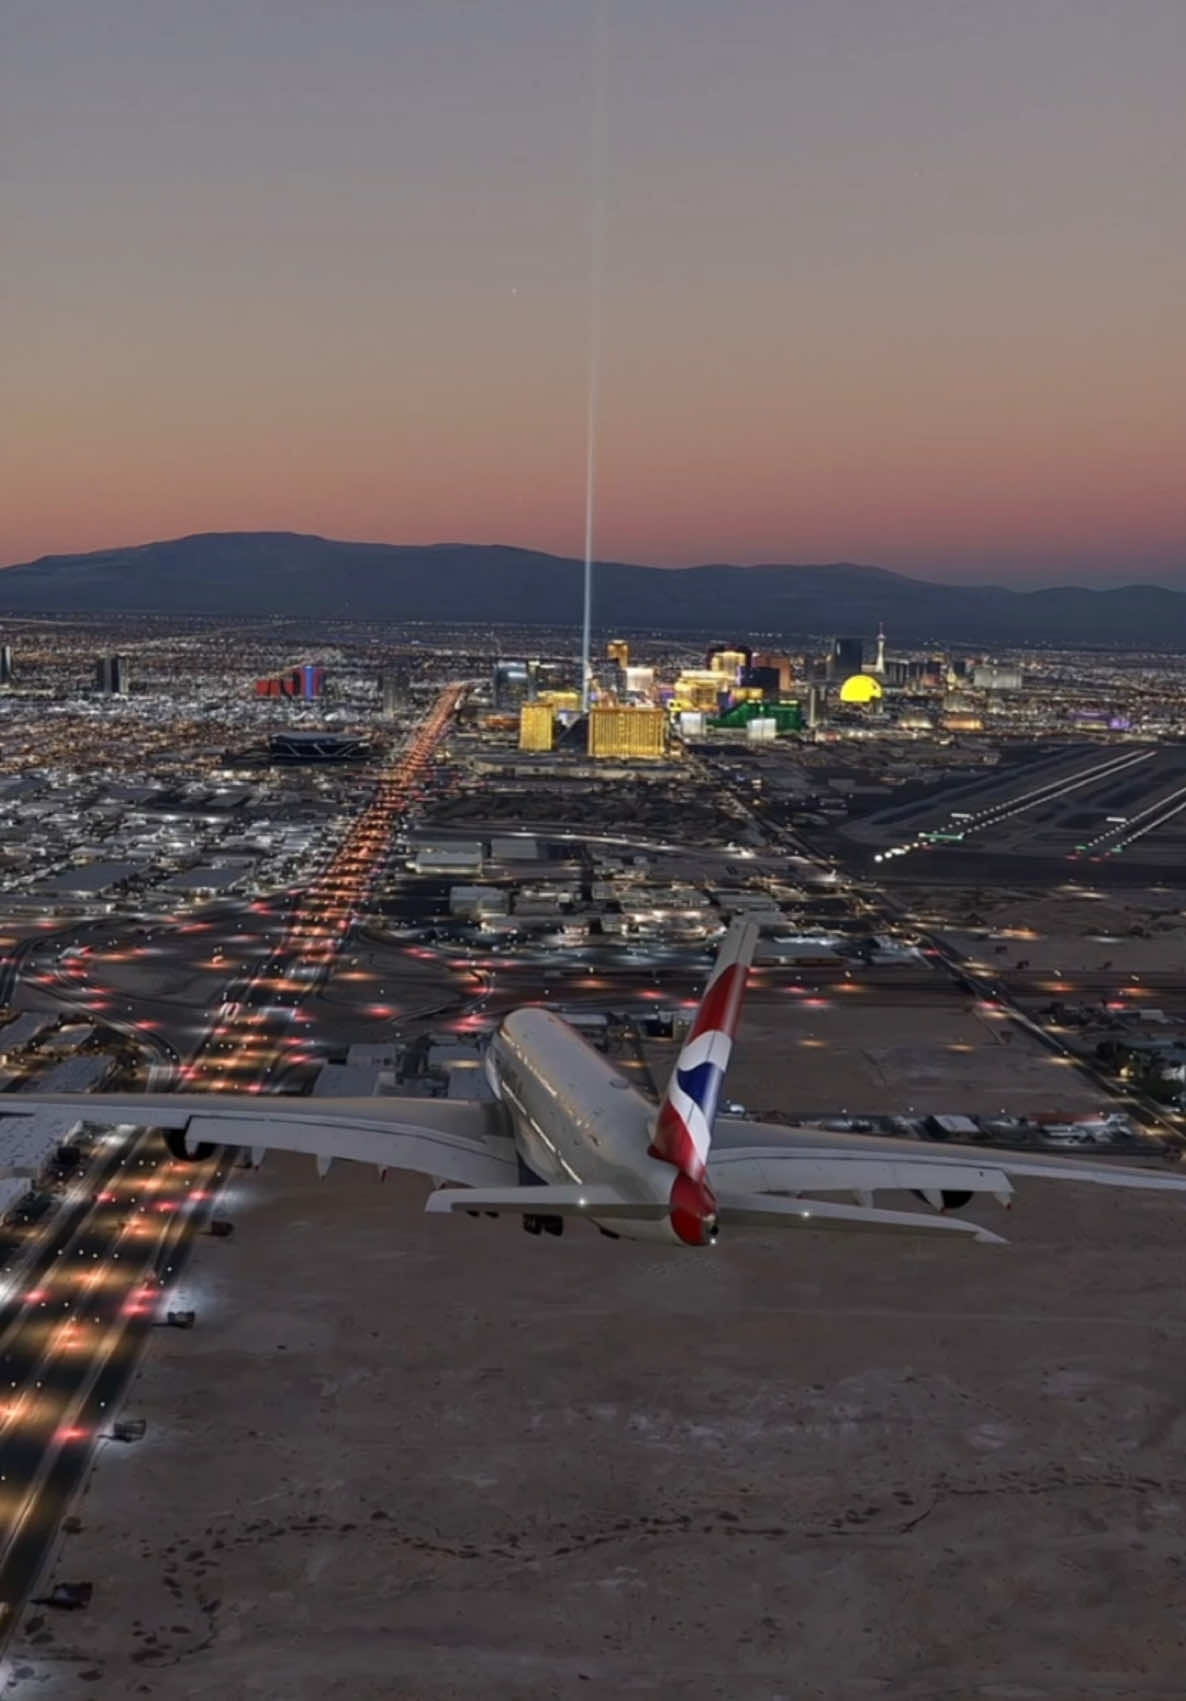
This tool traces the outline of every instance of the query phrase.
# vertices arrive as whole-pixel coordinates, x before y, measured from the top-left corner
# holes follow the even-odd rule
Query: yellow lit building
[[[747,664],[747,657],[745,652],[737,650],[719,650],[712,655],[710,666],[714,673],[726,675],[730,680],[736,681],[740,676],[742,670]]]
[[[607,642],[606,653],[607,659],[618,663],[621,668],[626,669],[629,665],[629,645],[627,640],[616,639]]]
[[[719,696],[726,683],[719,671],[694,669],[681,672],[674,684],[675,701],[674,708],[695,710],[700,709],[713,711],[717,709]]]
[[[519,749],[527,751],[552,751],[554,744],[554,710],[550,703],[534,702],[523,705],[520,712],[519,733]]]
[[[574,690],[544,690],[537,694],[537,703],[548,707],[554,711],[563,710],[579,710],[581,703],[581,697],[579,692]]]
[[[623,706],[594,706],[589,713],[588,754],[595,758],[657,759],[666,755],[667,715],[662,708]]]
[[[882,687],[877,679],[871,675],[860,673],[851,676],[841,685],[839,696],[842,704],[869,707],[880,701],[883,695]]]

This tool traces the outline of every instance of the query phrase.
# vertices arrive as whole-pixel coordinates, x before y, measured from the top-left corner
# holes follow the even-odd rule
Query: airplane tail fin
[[[714,967],[658,1112],[650,1152],[693,1178],[699,1178],[706,1167],[717,1105],[732,1049],[747,974],[759,934],[755,923],[739,918],[732,923],[723,940]]]

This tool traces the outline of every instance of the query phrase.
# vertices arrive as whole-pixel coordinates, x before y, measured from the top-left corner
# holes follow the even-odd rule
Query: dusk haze
[[[12,0],[0,36],[5,172],[5,408],[0,563],[212,531],[280,530],[392,543],[495,542],[579,557],[583,542],[591,218],[604,196],[597,549],[606,558],[655,564],[860,561],[943,580],[1032,585],[1186,581],[1182,160],[1186,155],[1186,11],[1178,0],[898,0],[887,6],[844,0],[647,0],[608,7],[608,172],[592,181],[598,9],[592,0],[261,1],[235,8],[156,0]]]
[[[0,0],[0,203],[4,216],[0,595],[0,1701],[792,1701],[1151,1701],[1182,1696],[1186,1154],[1186,0]]]

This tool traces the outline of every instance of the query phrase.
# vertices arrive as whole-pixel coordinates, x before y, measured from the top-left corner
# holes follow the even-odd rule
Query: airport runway
[[[966,879],[988,858],[997,859],[997,876],[1008,880],[1043,864],[1088,864],[1121,881],[1180,866],[1186,852],[1186,751],[1180,745],[1066,745],[938,786],[853,819],[839,830],[843,840],[864,847],[890,873],[926,879],[932,866],[955,865]]]
[[[972,966],[968,959],[942,936],[927,931],[883,889],[871,900],[867,894],[852,899],[852,914],[861,913],[872,930],[881,932],[907,923],[921,943],[927,960],[960,990],[977,1000],[985,1010],[1017,1025],[1047,1051],[1075,1069],[1100,1096],[1115,1101],[1149,1136],[1169,1142],[1180,1150],[1186,1142],[1182,1126],[1155,1101],[1112,1079],[1069,1045],[1063,1035],[1018,1002],[1025,988],[1005,983],[992,967]],[[1040,766],[1044,771],[1036,776],[1032,770],[1023,791],[1043,793],[1048,784],[1077,786],[1087,771],[1104,765],[1110,771],[1118,760],[1124,764],[1123,774],[1131,782],[1132,757],[1162,754],[1140,750],[1105,754],[1094,748],[1086,765],[1081,751],[1074,754],[1069,776],[1054,755]],[[816,855],[804,841],[766,817],[751,799],[736,791],[733,795],[766,835],[802,856]],[[1176,750],[1172,758],[1186,773],[1186,750]],[[1011,807],[999,800],[981,808],[990,809]],[[1048,975],[1033,976],[1035,993]],[[1017,793],[1009,788],[1007,795],[1017,804]],[[1061,769],[1052,782],[1049,769]],[[1137,764],[1144,776],[1146,763]]]

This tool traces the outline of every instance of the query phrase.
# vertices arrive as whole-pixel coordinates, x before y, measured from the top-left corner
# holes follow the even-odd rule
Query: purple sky
[[[1186,4],[1177,0],[612,0],[598,544],[603,555],[651,561],[858,559],[938,577],[1040,583],[1186,577],[1186,218]],[[5,230],[1,562],[209,529],[282,528],[391,541],[492,540],[578,553],[582,543],[590,211],[590,115],[596,0],[7,0],[0,22],[0,196]]]

